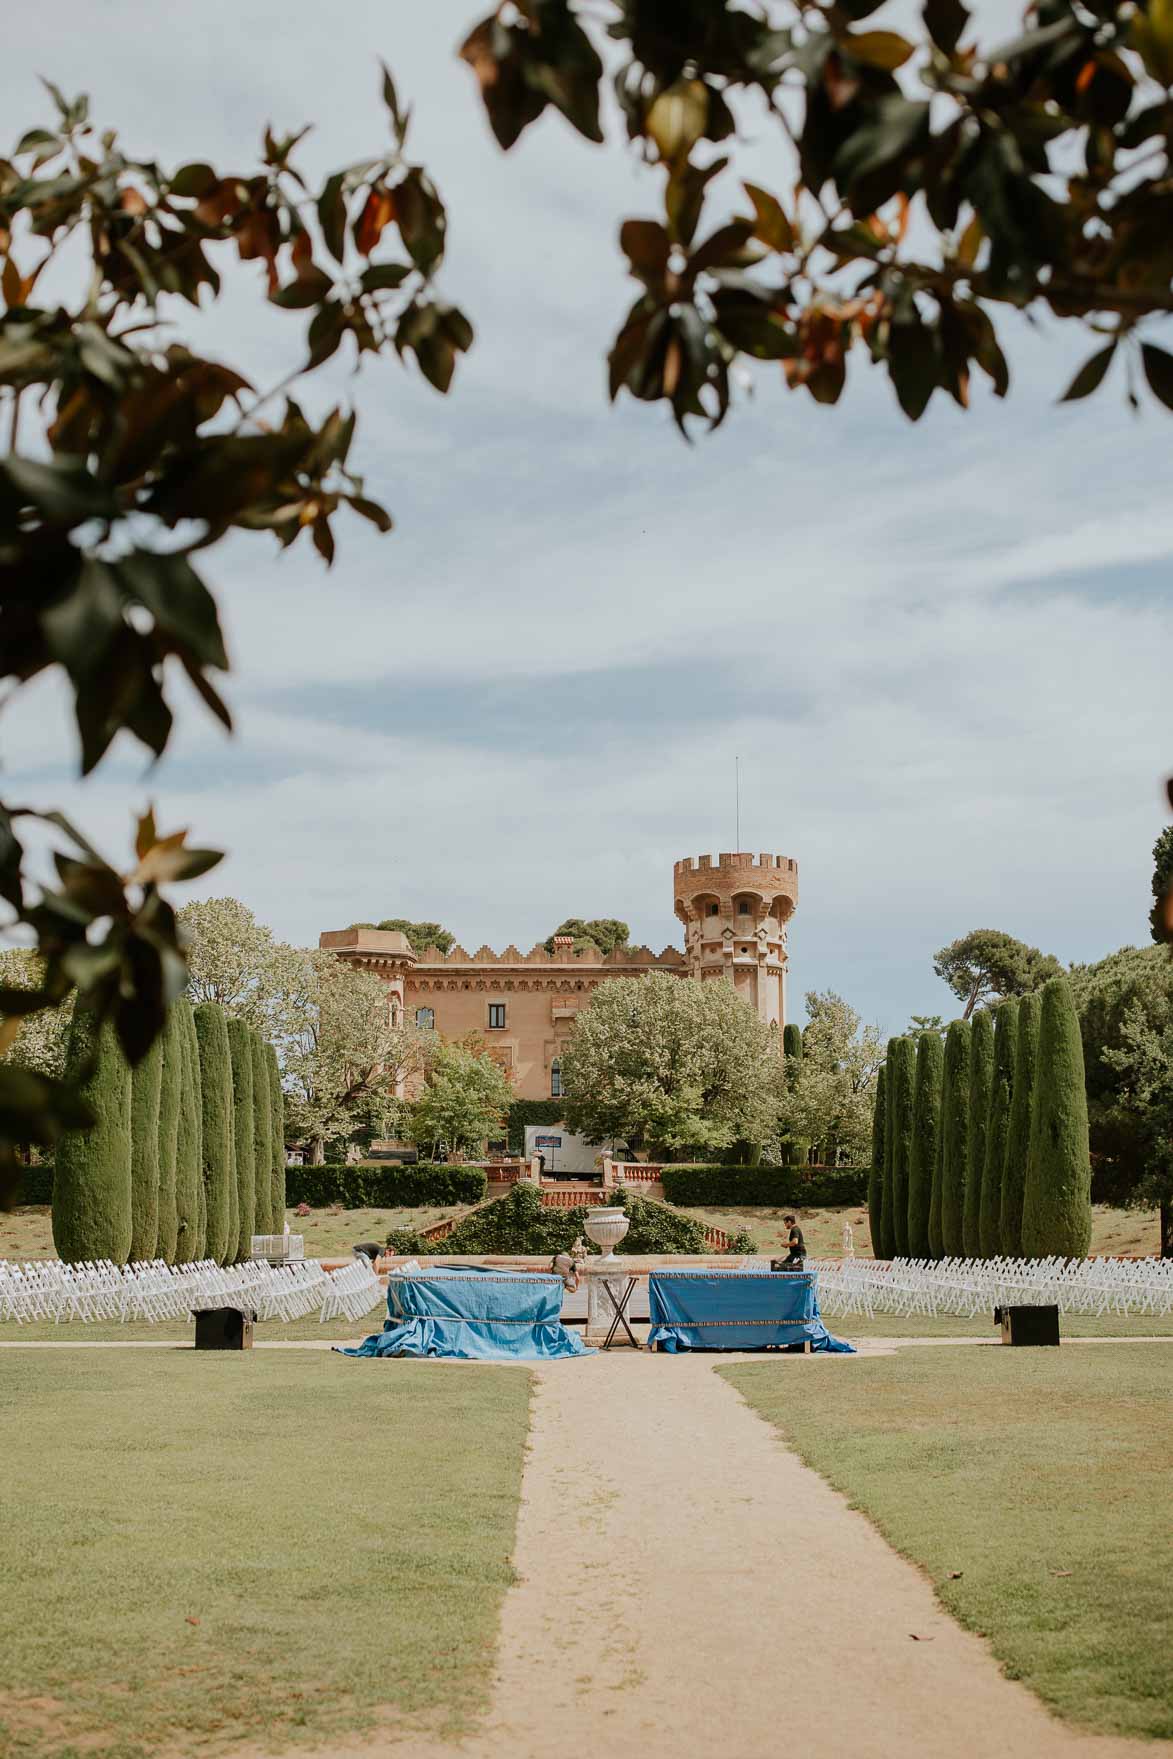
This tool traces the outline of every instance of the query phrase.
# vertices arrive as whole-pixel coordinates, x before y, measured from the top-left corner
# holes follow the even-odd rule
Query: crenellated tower
[[[787,925],[796,908],[798,895],[798,863],[785,856],[737,852],[683,859],[674,864],[675,913],[684,925],[687,974],[702,980],[726,975],[764,1023],[782,1028],[786,1020]]]

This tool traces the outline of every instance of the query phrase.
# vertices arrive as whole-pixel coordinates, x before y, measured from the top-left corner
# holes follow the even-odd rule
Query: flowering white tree
[[[73,1011],[73,992],[59,1006],[12,1017],[13,1036],[0,1055],[0,1061],[14,1067],[24,1068],[57,1079],[64,1073],[66,1043]],[[43,960],[32,950],[22,948],[0,949],[0,987],[39,989],[43,986],[45,968]],[[10,1024],[0,1016],[0,1021],[6,1027]]]
[[[793,1139],[817,1145],[821,1159],[832,1164],[843,1155],[852,1164],[864,1165],[869,1154],[877,1072],[884,1059],[884,1046],[878,1026],[862,1025],[859,1014],[838,994],[809,992],[804,999],[809,1022],[803,1033],[802,1061],[788,1065],[790,1073],[781,1113],[782,1129]]]
[[[729,982],[682,979],[655,971],[645,977],[611,980],[594,991],[590,1006],[579,1013],[562,1056],[567,1126],[595,1141],[620,1140],[637,1149],[648,1146],[659,1154],[697,1148],[726,1149],[737,1143],[758,1145],[776,1136],[784,1086],[777,1031],[763,1024]]]
[[[194,1003],[213,1001],[280,1047],[286,1039],[303,1033],[315,986],[310,954],[277,940],[267,926],[257,921],[250,909],[237,899],[225,897],[192,902],[178,912],[177,920],[189,967],[188,998]]]

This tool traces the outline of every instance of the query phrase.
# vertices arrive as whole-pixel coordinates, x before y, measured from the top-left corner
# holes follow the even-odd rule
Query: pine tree
[[[1054,978],[1042,990],[1036,1078],[1032,1107],[1031,1132],[1023,1205],[1022,1239],[1024,1257],[1086,1257],[1092,1234],[1091,1179],[1085,1075],[1079,1019],[1069,983],[1065,978]]]
[[[202,1116],[202,1169],[206,1200],[206,1255],[222,1265],[235,1257],[235,1233],[229,1254],[230,1185],[235,1176],[233,1095],[228,1035],[224,1012],[217,1003],[200,1003],[193,1011],[200,1058]]]
[[[274,1233],[279,1234],[284,1231],[286,1212],[286,1194],[285,1190],[286,1162],[284,1120],[284,1097],[276,1053],[271,1043],[265,1046],[268,1071],[268,1085],[271,1120],[270,1140],[271,1148],[271,1213]]]
[[[908,1254],[915,1259],[932,1256],[930,1227],[939,1120],[943,1051],[943,1042],[937,1032],[927,1032],[919,1035],[916,1047],[914,1081],[912,1135],[909,1163],[908,1218]]]
[[[886,1067],[882,1064],[878,1071],[873,1116],[872,1147],[868,1186],[868,1203],[872,1251],[875,1258],[882,1258],[881,1236],[882,1218],[882,1189],[886,1147]]]
[[[970,1020],[968,1124],[967,1160],[963,1223],[963,1241],[966,1258],[982,1257],[980,1224],[987,1131],[994,1062],[994,1026],[990,1010],[981,1008]]]
[[[128,1261],[132,1238],[131,1151],[131,1074],[110,1025],[99,1029],[92,1014],[78,1007],[72,1019],[66,1053],[66,1072],[75,1077],[93,1056],[93,1068],[79,1091],[95,1118],[89,1129],[67,1132],[57,1145],[52,1214],[53,1240],[60,1258],[67,1262],[104,1259],[120,1264]]]
[[[940,1218],[942,1255],[952,1257],[964,1256],[964,1221],[968,1147],[969,1056],[970,1022],[957,1020],[950,1024],[945,1041],[943,1070],[939,1156],[941,1195]]]
[[[157,1255],[170,1265],[175,1262],[178,1227],[176,1200],[176,1174],[179,1113],[183,1095],[183,1035],[177,1006],[173,1004],[168,1010],[166,1025],[160,1041],[162,1059],[158,1124],[160,1175],[159,1179]]]
[[[909,1250],[909,1191],[914,1122],[914,1101],[916,1048],[911,1037],[899,1037],[889,1049],[890,1086],[887,1127],[892,1143],[890,1194],[891,1202],[885,1224],[894,1257],[907,1257]]]
[[[251,1240],[255,1231],[255,1145],[251,1037],[249,1028],[238,1018],[230,1018],[227,1023],[233,1086],[234,1134],[236,1167],[235,1186],[238,1204],[235,1246],[229,1253],[234,1261],[247,1261],[251,1252]]]
[[[203,1188],[202,1101],[198,1043],[190,1003],[181,998],[171,1006],[175,1016],[181,1075],[180,1103],[175,1158],[175,1180],[177,1235],[174,1261],[180,1264],[198,1261],[205,1255],[204,1229],[201,1223],[201,1195]]]
[[[982,1177],[979,1229],[981,1256],[993,1259],[1001,1254],[1001,1209],[1003,1178],[1013,1085],[1017,1037],[1018,1003],[1017,998],[1009,998],[996,1009],[994,1022],[993,1068]]]
[[[159,1116],[162,1070],[162,1043],[157,1037],[147,1053],[131,1072],[131,1109],[130,1113],[132,1233],[130,1255],[131,1262],[150,1262],[158,1253],[160,1164],[159,1143]]]
[[[999,1228],[1002,1253],[1010,1258],[1022,1255],[1022,1225],[1026,1170],[1029,1153],[1041,1005],[1040,993],[1035,992],[1019,998],[1014,1072],[1003,1169]]]
[[[255,1208],[254,1229],[257,1234],[272,1235],[275,1231],[271,1214],[272,1192],[271,1163],[272,1159],[271,1140],[272,1115],[268,1089],[268,1066],[265,1043],[254,1030],[251,1040],[253,1095],[255,1194]]]

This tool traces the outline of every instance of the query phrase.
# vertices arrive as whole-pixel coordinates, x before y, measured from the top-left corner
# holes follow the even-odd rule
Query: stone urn
[[[602,1249],[604,1262],[613,1261],[616,1257],[615,1248],[626,1236],[630,1225],[629,1218],[620,1207],[599,1207],[590,1211],[585,1222],[586,1233],[591,1240]]]

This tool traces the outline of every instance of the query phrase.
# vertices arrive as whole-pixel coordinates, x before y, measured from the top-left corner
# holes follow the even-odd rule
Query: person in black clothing
[[[794,1215],[786,1215],[783,1219],[788,1229],[788,1255],[785,1265],[785,1269],[802,1270],[805,1264],[805,1243],[803,1233]]]

